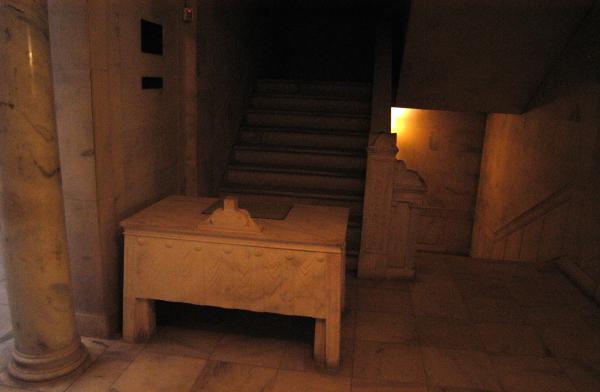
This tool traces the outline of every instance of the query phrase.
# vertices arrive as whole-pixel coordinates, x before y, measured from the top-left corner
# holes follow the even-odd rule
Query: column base
[[[88,351],[78,337],[74,342],[65,349],[40,356],[33,356],[20,353],[15,349],[12,354],[12,357],[8,365],[8,371],[11,376],[23,381],[33,382],[48,381],[68,374],[79,368],[88,358]]]

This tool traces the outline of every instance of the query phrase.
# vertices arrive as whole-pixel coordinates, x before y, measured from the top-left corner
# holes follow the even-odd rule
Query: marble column
[[[14,335],[14,349],[8,369],[12,376],[26,381],[43,381],[64,375],[78,368],[89,357],[76,330],[66,242],[57,137],[53,103],[47,6],[45,1],[0,0],[0,253],[0,258],[4,259]]]

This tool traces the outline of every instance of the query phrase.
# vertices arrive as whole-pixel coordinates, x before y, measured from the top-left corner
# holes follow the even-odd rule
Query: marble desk
[[[338,367],[340,359],[340,322],[344,296],[345,274],[345,241],[349,209],[323,206],[294,205],[284,219],[252,219],[246,211],[238,208],[235,200],[227,200],[230,210],[218,209],[210,215],[204,214],[218,199],[171,196],[121,222],[125,238],[123,325],[124,340],[136,342],[145,341],[153,334],[155,327],[154,300],[160,300],[315,318],[314,358],[330,367]]]

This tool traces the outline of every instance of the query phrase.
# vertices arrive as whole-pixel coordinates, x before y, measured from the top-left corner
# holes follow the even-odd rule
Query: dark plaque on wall
[[[161,77],[142,77],[142,89],[162,89],[163,87],[163,78]]]
[[[141,18],[141,52],[146,53],[161,55],[163,54],[163,30],[162,25],[145,20]]]

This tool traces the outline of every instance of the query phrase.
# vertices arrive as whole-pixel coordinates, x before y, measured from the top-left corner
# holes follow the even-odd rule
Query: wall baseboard
[[[75,313],[75,318],[78,331],[81,336],[109,339],[117,337],[119,333],[119,330],[116,322],[117,318],[115,315],[106,315],[83,313]]]
[[[572,197],[572,187],[568,185],[549,195],[538,203],[498,228],[493,227],[480,213],[476,213],[471,256],[475,257],[502,260],[513,260],[543,263],[565,256],[567,252],[565,245],[567,234],[567,227],[568,215],[571,211]]]
[[[421,218],[417,234],[417,250],[438,253],[445,253],[459,255],[466,255],[469,253],[471,238],[474,211],[470,210],[461,210],[444,208],[426,207],[418,207],[417,209]]]
[[[574,261],[564,257],[555,260],[555,262],[562,272],[570,278],[585,294],[598,304],[600,304],[600,285],[585,273]]]

